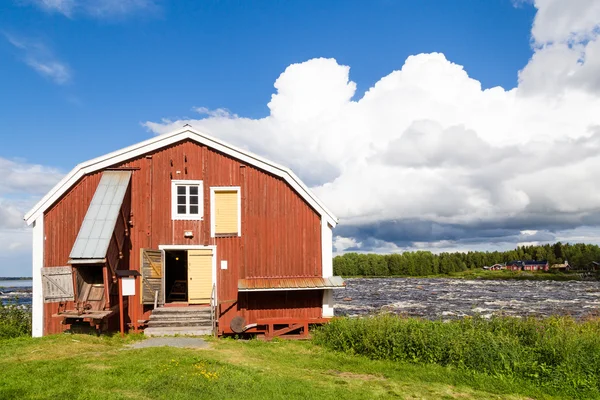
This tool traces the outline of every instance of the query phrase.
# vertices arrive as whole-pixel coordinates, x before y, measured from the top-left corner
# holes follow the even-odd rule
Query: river
[[[21,305],[31,306],[32,290],[32,280],[0,280],[0,301],[4,303],[11,303],[16,301]]]
[[[514,316],[535,316],[570,315],[576,318],[581,318],[592,315],[600,315],[600,281],[568,281],[478,280],[407,278],[378,278],[376,279],[346,279],[346,289],[334,291],[334,309],[337,316],[354,316],[386,311],[404,315],[434,319],[447,319],[478,315],[485,317],[500,314]]]
[[[577,319],[592,315],[600,316],[600,281],[567,281],[473,280],[434,278],[377,278],[375,279],[346,279],[346,289],[334,291],[334,309],[337,316],[354,316],[386,311],[408,316],[413,316],[434,319],[446,319],[477,315],[488,317],[495,314],[501,314],[515,316],[534,316],[571,315]],[[18,299],[19,304],[31,305],[31,281],[23,281],[0,281],[0,301],[9,302]]]

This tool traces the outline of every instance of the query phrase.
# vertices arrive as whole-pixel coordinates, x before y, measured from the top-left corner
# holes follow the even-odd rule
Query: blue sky
[[[351,68],[351,76],[358,86],[358,96],[384,75],[401,67],[408,55],[426,52],[443,52],[450,60],[465,66],[470,75],[481,81],[484,87],[501,86],[510,88],[516,85],[518,71],[530,57],[529,33],[535,10],[530,6],[515,8],[509,0],[449,2],[445,1],[410,2],[406,1],[271,1],[267,2],[211,1],[155,2],[156,6],[134,9],[124,15],[117,13],[100,18],[76,10],[70,17],[41,8],[34,4],[8,0],[0,6],[0,26],[3,33],[24,41],[45,46],[52,58],[68,67],[70,78],[62,85],[42,76],[23,61],[28,52],[15,47],[7,39],[0,42],[1,75],[0,120],[5,139],[0,156],[8,158],[17,157],[67,170],[78,162],[141,140],[148,135],[140,122],[189,116],[192,107],[225,108],[241,116],[254,118],[268,116],[267,104],[273,91],[273,82],[288,65],[318,57],[331,57]],[[31,140],[24,147],[23,136]]]
[[[436,251],[499,250],[526,244],[560,241],[600,243],[600,183],[594,173],[600,166],[600,2],[594,0],[567,2],[561,0],[285,1],[37,0],[4,0],[0,7],[0,276],[28,275],[31,261],[31,231],[22,221],[23,214],[76,164],[190,123],[197,129],[291,167],[341,219],[334,233],[335,254],[350,251],[397,252],[420,249]]]

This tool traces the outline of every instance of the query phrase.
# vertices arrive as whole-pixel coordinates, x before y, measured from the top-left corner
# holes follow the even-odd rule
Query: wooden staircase
[[[185,307],[161,307],[154,310],[151,315],[148,323],[148,327],[143,331],[146,336],[162,336],[185,335],[191,336],[212,335],[211,307],[199,307],[187,306]]]

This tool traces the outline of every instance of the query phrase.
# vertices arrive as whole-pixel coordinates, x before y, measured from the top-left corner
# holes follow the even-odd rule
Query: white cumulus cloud
[[[339,252],[353,247],[390,249],[390,242],[399,247],[426,243],[446,249],[449,244],[470,241],[523,242],[523,230],[537,231],[535,240],[553,240],[556,232],[600,223],[600,183],[595,175],[600,168],[600,45],[598,40],[599,2],[593,1],[535,0],[538,11],[532,31],[533,56],[520,72],[518,87],[485,89],[460,66],[438,53],[421,54],[409,57],[401,68],[383,77],[360,98],[354,100],[356,85],[351,79],[349,66],[341,65],[334,59],[320,58],[289,66],[274,83],[275,91],[268,105],[271,114],[261,119],[243,118],[223,110],[196,109],[204,115],[195,119],[144,123],[156,134],[178,129],[188,122],[196,128],[289,166],[304,179],[341,220],[336,248]]]
[[[57,169],[36,164],[32,164],[21,160],[13,160],[0,157],[0,276],[30,276],[31,254],[31,229],[26,227],[23,217],[28,210],[65,175]]]

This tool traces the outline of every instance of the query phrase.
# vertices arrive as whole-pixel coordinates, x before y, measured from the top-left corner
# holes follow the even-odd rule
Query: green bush
[[[585,396],[600,396],[600,320],[578,322],[568,317],[553,317],[545,319],[498,317],[489,320],[477,317],[447,322],[405,318],[392,315],[381,315],[364,318],[337,318],[316,331],[314,337],[316,343],[334,350],[366,356],[373,359],[384,359],[404,362],[436,364],[485,373],[507,379],[532,381],[551,390],[566,392],[574,397]]]
[[[31,336],[31,313],[29,309],[18,306],[16,301],[12,303],[4,304],[0,299],[0,339],[5,339],[23,336]]]

